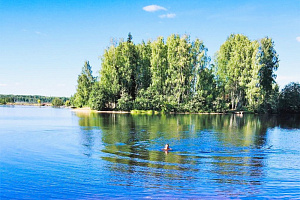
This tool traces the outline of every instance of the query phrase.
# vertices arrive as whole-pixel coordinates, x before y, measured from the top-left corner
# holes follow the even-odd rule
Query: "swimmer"
[[[173,149],[169,148],[169,144],[166,144],[163,150],[166,151],[172,150]]]

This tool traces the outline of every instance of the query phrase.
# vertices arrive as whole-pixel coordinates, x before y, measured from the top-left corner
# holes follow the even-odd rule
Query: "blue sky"
[[[101,67],[101,55],[110,43],[111,39],[127,38],[128,32],[132,33],[134,42],[139,44],[142,40],[155,39],[159,36],[166,37],[173,33],[190,35],[191,39],[200,38],[209,50],[209,55],[213,57],[215,53],[231,33],[239,33],[244,34],[252,40],[259,39],[267,36],[273,38],[280,60],[280,66],[277,72],[277,81],[281,88],[291,81],[300,82],[300,0],[275,0],[271,1],[257,0],[230,0],[224,1],[186,0],[178,1],[174,0],[154,1],[122,1],[118,0],[108,1],[91,0],[83,1],[70,0],[66,1],[60,0],[40,0],[30,1],[20,0],[16,1],[0,0],[0,94],[25,94],[53,96],[70,96],[76,92],[77,77],[80,73],[85,60],[89,61],[96,77]]]

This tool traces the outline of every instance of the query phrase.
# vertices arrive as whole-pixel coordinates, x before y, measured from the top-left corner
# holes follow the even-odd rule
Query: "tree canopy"
[[[134,109],[173,112],[222,112],[230,110],[242,110],[258,112],[276,112],[279,98],[279,88],[275,80],[276,76],[275,72],[279,66],[279,61],[273,40],[269,37],[251,41],[247,36],[240,34],[231,34],[217,52],[213,63],[207,53],[208,49],[200,39],[191,40],[190,35],[183,35],[173,34],[166,38],[158,37],[156,40],[135,44],[130,32],[126,41],[122,40],[111,44],[104,52],[101,61],[102,62],[98,80],[93,77],[91,68],[88,62],[85,62],[82,72],[78,77],[77,91],[72,100],[72,104],[78,107],[87,106],[97,110],[130,110]]]
[[[81,74],[78,77],[77,84],[78,82],[77,88],[77,92],[75,93],[73,102],[75,106],[79,107],[88,106],[91,92],[92,92],[92,89],[95,79],[92,75],[92,71],[88,61],[86,61],[83,66]]]
[[[300,113],[300,84],[292,82],[292,83],[289,84],[285,86],[285,87],[282,91],[279,98],[279,111],[282,113]]]

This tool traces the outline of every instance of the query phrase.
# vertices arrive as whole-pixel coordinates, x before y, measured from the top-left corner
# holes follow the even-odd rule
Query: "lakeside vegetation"
[[[10,104],[21,105],[44,105],[61,106],[63,105],[70,106],[70,98],[66,97],[51,97],[36,95],[8,95],[0,94],[0,105]]]
[[[288,85],[279,93],[279,87],[275,80],[276,76],[275,72],[279,66],[279,59],[273,40],[267,37],[251,41],[247,36],[240,34],[231,34],[216,53],[213,62],[207,54],[208,48],[198,39],[192,41],[188,35],[170,35],[166,40],[160,36],[156,40],[134,44],[132,40],[132,36],[129,32],[127,41],[121,40],[110,45],[104,52],[99,77],[93,77],[91,67],[88,61],[85,62],[81,73],[78,77],[77,91],[71,99],[71,104],[77,107],[83,107],[88,106],[95,110],[121,110],[125,111],[136,110],[148,110],[164,112],[216,112],[239,111],[266,113],[289,112],[300,113],[300,107],[294,100],[299,99],[300,90],[297,90],[289,107],[284,102],[291,98],[286,93],[293,92]],[[299,87],[299,83],[291,83],[292,87]]]

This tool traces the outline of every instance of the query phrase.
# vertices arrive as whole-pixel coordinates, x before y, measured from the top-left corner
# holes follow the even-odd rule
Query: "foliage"
[[[23,103],[34,104],[39,103],[39,99],[40,101],[40,103],[51,103],[55,97],[51,97],[36,95],[6,95],[0,94],[0,105],[1,103],[1,102],[10,103]],[[67,97],[58,97],[64,101],[69,100],[69,98]]]
[[[89,106],[90,104],[91,109],[98,110],[103,110],[107,109],[107,105],[106,104],[108,100],[108,92],[106,88],[105,88],[97,82],[96,82],[93,87],[93,89],[91,93],[89,101]]]
[[[2,104],[6,105],[5,104],[9,103],[13,103],[14,101],[13,97],[11,97],[4,95],[0,95],[0,106]]]
[[[52,100],[52,106],[58,106],[56,107],[60,106],[63,106],[64,104],[62,100],[60,98],[56,97]]]
[[[285,86],[285,88],[281,91],[279,99],[279,111],[282,113],[300,113],[300,84],[292,82]]]
[[[124,111],[128,111],[132,110],[133,106],[132,97],[128,94],[125,92],[123,92],[120,99],[118,100],[117,109],[118,110]]]
[[[77,92],[71,99],[72,104],[79,107],[89,105],[92,109],[101,110],[147,110],[167,112],[225,112],[230,109],[258,112],[278,112],[279,88],[275,81],[276,76],[275,72],[279,65],[278,55],[275,50],[273,40],[267,37],[260,40],[252,41],[243,34],[232,34],[227,39],[216,54],[214,64],[211,64],[211,58],[206,54],[208,50],[200,39],[193,40],[187,35],[172,34],[166,40],[160,36],[156,40],[134,44],[132,36],[129,32],[127,40],[122,40],[113,43],[105,50],[102,59],[99,81],[94,78],[88,62],[86,62],[81,73],[78,78]]]
[[[274,42],[269,38],[264,38],[259,41],[250,41],[246,36],[239,34],[232,34],[220,48],[217,54],[216,65],[216,74],[221,88],[223,88],[224,93],[222,94],[225,101],[228,101],[230,108],[234,110],[240,110],[246,107],[248,110],[264,112],[273,112],[277,109],[273,106],[276,105],[276,96],[278,96],[278,88],[275,81],[276,76],[274,72],[277,70],[279,64],[278,56],[274,48]]]
[[[71,104],[70,100],[66,100],[68,101],[65,101],[65,106],[67,107],[71,106]]]
[[[78,77],[77,84],[78,82],[77,89],[77,90],[74,96],[74,100],[73,104],[77,107],[87,106],[89,102],[89,96],[92,91],[92,87],[94,83],[95,79],[92,75],[92,71],[88,61],[86,61],[82,69],[82,71],[80,75]]]

